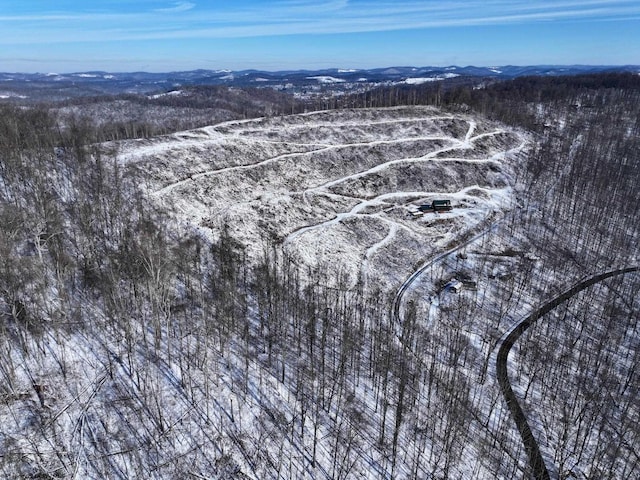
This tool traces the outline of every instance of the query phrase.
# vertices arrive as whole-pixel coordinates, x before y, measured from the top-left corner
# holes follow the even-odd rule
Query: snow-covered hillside
[[[509,479],[529,476],[532,468],[496,377],[496,357],[502,337],[524,316],[595,269],[631,261],[639,230],[633,218],[633,160],[617,157],[607,162],[583,147],[603,129],[581,136],[534,136],[470,114],[423,107],[325,111],[227,122],[161,137],[90,146],[45,144],[2,150],[0,256],[0,476],[8,478],[437,479]],[[538,321],[508,356],[508,374],[554,477],[623,479],[637,474],[638,408],[638,272],[596,285]],[[588,184],[591,194],[584,202],[582,180],[592,177],[593,165],[606,170],[630,204],[621,204],[617,218],[600,207],[609,195],[609,176]],[[5,136],[19,146],[36,136],[6,127]],[[434,200],[450,200],[453,209],[436,213],[429,208]],[[562,117],[571,132],[572,109]]]
[[[346,268],[353,284],[359,277],[392,286],[409,274],[414,264],[451,244],[498,216],[513,203],[514,166],[527,141],[523,135],[473,117],[441,112],[431,108],[399,108],[391,109],[335,111],[227,123],[148,141],[134,142],[121,147],[120,160],[147,173],[147,192],[157,201],[173,207],[184,220],[210,231],[215,238],[222,225],[227,223],[234,237],[247,246],[254,256],[263,251],[268,240],[283,242],[285,250],[308,266],[338,264]],[[411,215],[418,206],[437,199],[450,199],[454,207],[450,212]]]

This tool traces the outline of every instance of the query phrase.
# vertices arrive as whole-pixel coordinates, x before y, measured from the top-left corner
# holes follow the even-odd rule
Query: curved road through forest
[[[507,357],[514,344],[525,331],[540,318],[562,303],[586,288],[611,277],[639,271],[640,267],[621,268],[592,276],[575,285],[540,307],[514,325],[510,330],[505,333],[498,343],[498,352],[496,360],[496,375],[505,400],[519,431],[528,456],[534,478],[548,480],[550,476],[541,454],[539,446],[530,428],[523,411],[518,402],[509,382],[507,367]]]
[[[392,308],[394,321],[399,325],[401,324],[400,311],[401,306],[404,295],[411,285],[430,267],[439,261],[460,250],[490,232],[500,224],[504,219],[504,216],[490,224],[490,226],[460,243],[430,259],[411,274],[398,288],[394,297]]]
[[[509,382],[507,367],[507,357],[514,344],[527,329],[540,318],[562,303],[586,288],[614,276],[640,271],[640,267],[635,266],[622,269],[618,269],[592,276],[580,282],[543,305],[511,327],[501,338],[498,342],[498,352],[496,360],[496,376],[505,400],[519,431],[528,456],[534,478],[544,480],[550,480],[550,476],[536,440]],[[499,221],[494,223],[489,227],[460,244],[436,256],[424,264],[408,277],[397,290],[393,303],[393,315],[396,322],[401,323],[400,310],[404,295],[411,285],[423,274],[425,270],[444,258],[466,246],[489,232],[498,225]]]

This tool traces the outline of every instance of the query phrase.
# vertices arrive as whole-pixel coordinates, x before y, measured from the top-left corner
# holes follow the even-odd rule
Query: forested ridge
[[[117,139],[145,137],[203,125],[217,91],[206,90],[196,106],[183,99],[163,98],[161,107],[205,109],[207,115],[162,123],[101,121],[77,102],[70,111],[56,106],[0,106],[0,422],[0,471],[5,478],[175,478],[358,478],[512,478],[531,474],[513,427],[490,383],[486,357],[510,315],[528,302],[544,300],[570,280],[607,268],[638,264],[640,158],[640,75],[605,74],[574,77],[524,78],[479,86],[388,88],[330,102],[334,108],[372,108],[425,104],[487,117],[533,133],[535,142],[519,175],[518,206],[503,221],[501,233],[513,243],[498,254],[518,262],[512,274],[499,277],[494,291],[443,303],[437,329],[422,318],[428,308],[412,297],[407,303],[399,326],[391,312],[395,292],[348,281],[338,265],[305,265],[285,253],[278,239],[261,239],[263,254],[250,262],[243,246],[225,227],[214,241],[178,223],[171,208],[157,206],[143,192],[144,172],[117,162]],[[546,410],[539,416],[550,432],[558,423],[557,410],[563,411],[561,442],[551,432],[544,444],[562,476],[578,472],[585,478],[630,478],[638,474],[638,408],[633,401],[640,385],[635,367],[640,339],[638,332],[638,274],[622,283],[588,292],[597,303],[589,312],[587,293],[561,313],[573,322],[541,322],[516,355],[526,405]],[[311,107],[268,96],[263,103],[239,103],[215,120],[297,112]],[[570,376],[585,363],[593,374],[568,383],[567,403],[549,390],[555,375]],[[472,267],[479,278],[497,277],[487,260]],[[488,252],[505,246],[490,235],[483,242]],[[483,345],[476,351],[467,332],[476,329]],[[465,259],[461,255],[453,268],[458,274]]]

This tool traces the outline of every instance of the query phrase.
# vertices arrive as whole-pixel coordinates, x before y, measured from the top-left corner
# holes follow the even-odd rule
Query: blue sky
[[[545,0],[541,1],[473,0],[421,0],[405,1],[383,0],[199,0],[177,1],[149,0],[0,0],[0,71],[55,72],[62,73],[91,70],[124,71],[169,71],[197,69],[266,69],[370,68],[397,65],[427,66],[464,65],[596,64],[603,65],[640,64],[640,0]]]

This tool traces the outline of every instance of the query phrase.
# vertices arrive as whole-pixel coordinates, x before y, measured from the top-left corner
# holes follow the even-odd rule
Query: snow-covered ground
[[[228,224],[233,235],[255,255],[262,252],[267,238],[282,242],[287,252],[309,265],[338,263],[345,265],[353,283],[362,274],[364,281],[393,285],[410,273],[414,264],[452,243],[463,234],[477,228],[497,213],[511,207],[514,164],[518,162],[518,154],[526,147],[526,137],[472,117],[441,112],[431,107],[316,112],[309,114],[231,122],[149,141],[133,142],[122,147],[119,156],[122,162],[147,172],[148,184],[144,187],[155,201],[174,207],[182,219],[205,230],[214,238],[223,224]],[[415,206],[436,199],[450,199],[454,207],[451,212],[410,215]]]
[[[518,208],[522,164],[531,140],[527,135],[470,115],[418,107],[334,111],[229,122],[154,139],[112,144],[120,170],[137,169],[145,199],[174,214],[176,222],[162,227],[196,229],[213,241],[226,231],[245,246],[250,263],[266,252],[275,259],[250,294],[216,289],[217,257],[183,242],[170,259],[146,249],[144,281],[120,284],[107,296],[87,295],[62,312],[81,322],[29,332],[8,322],[6,334],[1,336],[0,471],[5,477],[334,479],[341,478],[520,478],[528,472],[527,458],[495,378],[494,356],[498,339],[523,315],[585,274],[585,265],[567,262],[559,269],[556,254],[542,227],[535,241],[522,226],[542,213]],[[618,411],[617,405],[633,405],[637,357],[637,273],[620,284],[589,291],[600,300],[599,316],[608,309],[625,318],[624,328],[604,328],[584,317],[586,297],[537,326],[510,358],[508,371],[540,438],[545,458],[553,459],[560,474],[592,477],[612,465],[612,474],[637,473],[630,461],[637,445],[637,407]],[[579,389],[591,387],[589,375],[575,376],[582,359],[590,357],[592,341],[603,345],[600,365],[615,368],[619,396],[601,395],[594,409]],[[415,215],[418,206],[436,199],[451,199],[453,211]],[[388,309],[401,284],[419,269],[420,273],[401,296],[401,323]],[[566,410],[559,391],[578,396],[585,413]],[[187,264],[197,272],[170,276],[171,262]],[[61,281],[52,266],[43,292],[54,291]],[[219,310],[216,295],[231,295],[230,311]],[[443,288],[455,277],[464,287],[456,294]],[[566,389],[549,373],[560,369]],[[597,388],[609,386],[599,374]]]

